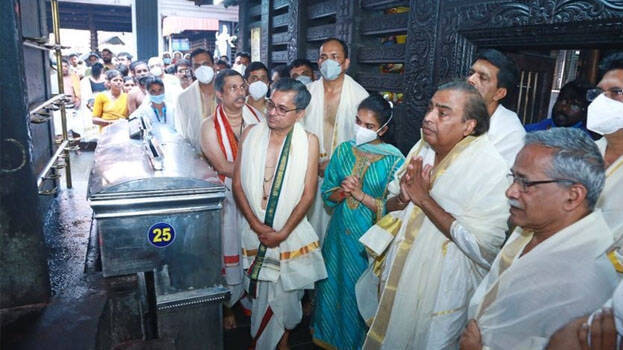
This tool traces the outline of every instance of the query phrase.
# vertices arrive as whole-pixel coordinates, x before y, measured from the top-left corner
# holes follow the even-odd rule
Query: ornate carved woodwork
[[[307,7],[307,19],[317,19],[337,14],[336,13],[336,1],[326,1],[314,3],[314,4]]]
[[[409,17],[409,13],[403,13],[399,14],[391,14],[376,16],[369,19],[361,23],[361,33],[365,35],[384,34],[389,34],[393,33],[404,32],[407,28]]]

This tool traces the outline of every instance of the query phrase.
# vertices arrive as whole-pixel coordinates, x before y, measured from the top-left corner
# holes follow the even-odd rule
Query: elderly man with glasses
[[[230,308],[242,297],[243,293],[242,277],[243,273],[240,259],[241,247],[241,237],[239,229],[239,213],[232,192],[232,179],[234,171],[234,163],[238,154],[239,140],[245,128],[262,121],[261,114],[245,104],[247,86],[241,74],[231,69],[227,69],[219,72],[214,81],[215,94],[221,102],[216,108],[213,116],[203,121],[201,125],[201,148],[210,165],[215,169],[226,187],[225,199],[223,203],[222,237],[223,255],[223,263],[226,285],[232,293],[230,299],[225,305]],[[227,330],[236,327],[234,315],[225,310],[226,314],[224,325]]]
[[[586,314],[601,306],[611,295],[618,282],[616,271],[604,253],[613,242],[613,236],[600,210],[594,210],[605,183],[604,162],[598,148],[588,135],[577,129],[565,128],[555,128],[526,134],[525,144],[516,159],[509,176],[513,181],[506,193],[510,203],[510,221],[517,227],[493,263],[490,271],[476,290],[469,306],[469,322],[461,338],[461,349],[542,349],[553,333],[568,322]]]
[[[240,152],[234,170],[233,190],[239,208],[246,220],[241,221],[243,261],[246,272],[245,283],[247,292],[252,299],[251,328],[255,349],[288,348],[288,331],[294,329],[302,317],[301,299],[305,288],[313,288],[314,282],[326,278],[327,274],[322,257],[318,236],[304,216],[315,198],[317,182],[318,140],[314,134],[306,132],[299,122],[303,117],[311,95],[301,82],[288,78],[282,78],[275,85],[267,105],[266,120],[245,130],[241,142]]]

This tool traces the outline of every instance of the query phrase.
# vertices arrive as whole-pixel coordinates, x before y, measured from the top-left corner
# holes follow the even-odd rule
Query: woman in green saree
[[[334,207],[334,212],[329,223],[322,250],[323,256],[328,274],[328,278],[317,283],[316,302],[312,326],[314,343],[322,348],[331,349],[360,349],[367,331],[367,327],[358,310],[355,294],[355,284],[368,265],[368,258],[364,247],[358,240],[367,230],[385,215],[386,189],[395,172],[404,163],[404,156],[397,148],[382,141],[382,137],[387,134],[392,116],[391,105],[376,93],[364,99],[358,107],[355,130],[356,137],[339,145],[334,152],[327,167],[322,188],[323,199],[328,206]]]

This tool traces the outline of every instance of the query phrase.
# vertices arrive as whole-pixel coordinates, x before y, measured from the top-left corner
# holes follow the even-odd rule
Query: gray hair
[[[285,92],[292,91],[296,92],[295,100],[294,102],[297,109],[301,110],[305,109],[308,105],[311,99],[311,95],[304,84],[297,80],[289,78],[280,78],[274,85],[272,89],[274,93],[274,91],[281,91]]]
[[[214,87],[215,91],[218,91],[222,93],[224,92],[225,80],[226,77],[235,76],[240,76],[240,78],[244,80],[243,76],[238,72],[232,69],[225,69],[220,71],[219,71],[214,80]]]
[[[463,122],[472,119],[476,121],[476,126],[471,134],[474,136],[479,136],[487,132],[489,128],[489,115],[483,98],[476,88],[462,80],[454,80],[443,84],[438,87],[437,91],[449,90],[465,92],[467,96],[463,110]]]
[[[560,127],[547,130],[532,132],[525,135],[525,145],[541,145],[555,150],[552,158],[551,169],[547,169],[545,173],[553,178],[560,179],[568,179],[576,183],[582,184],[587,189],[587,194],[586,198],[589,210],[593,210],[604,186],[605,180],[604,160],[597,146],[589,136],[584,132],[578,129]]]

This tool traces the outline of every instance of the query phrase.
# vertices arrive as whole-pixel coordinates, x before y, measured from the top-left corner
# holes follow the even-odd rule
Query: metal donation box
[[[216,174],[188,143],[167,126],[160,124],[152,126],[148,121],[139,118],[129,122],[123,120],[108,126],[99,140],[89,181],[88,198],[96,220],[99,237],[103,276],[110,277],[139,273],[146,282],[145,290],[153,295],[151,308],[157,309],[157,336],[174,338],[177,348],[222,349],[221,303],[230,296],[223,286],[221,250],[221,212],[225,189]]]

